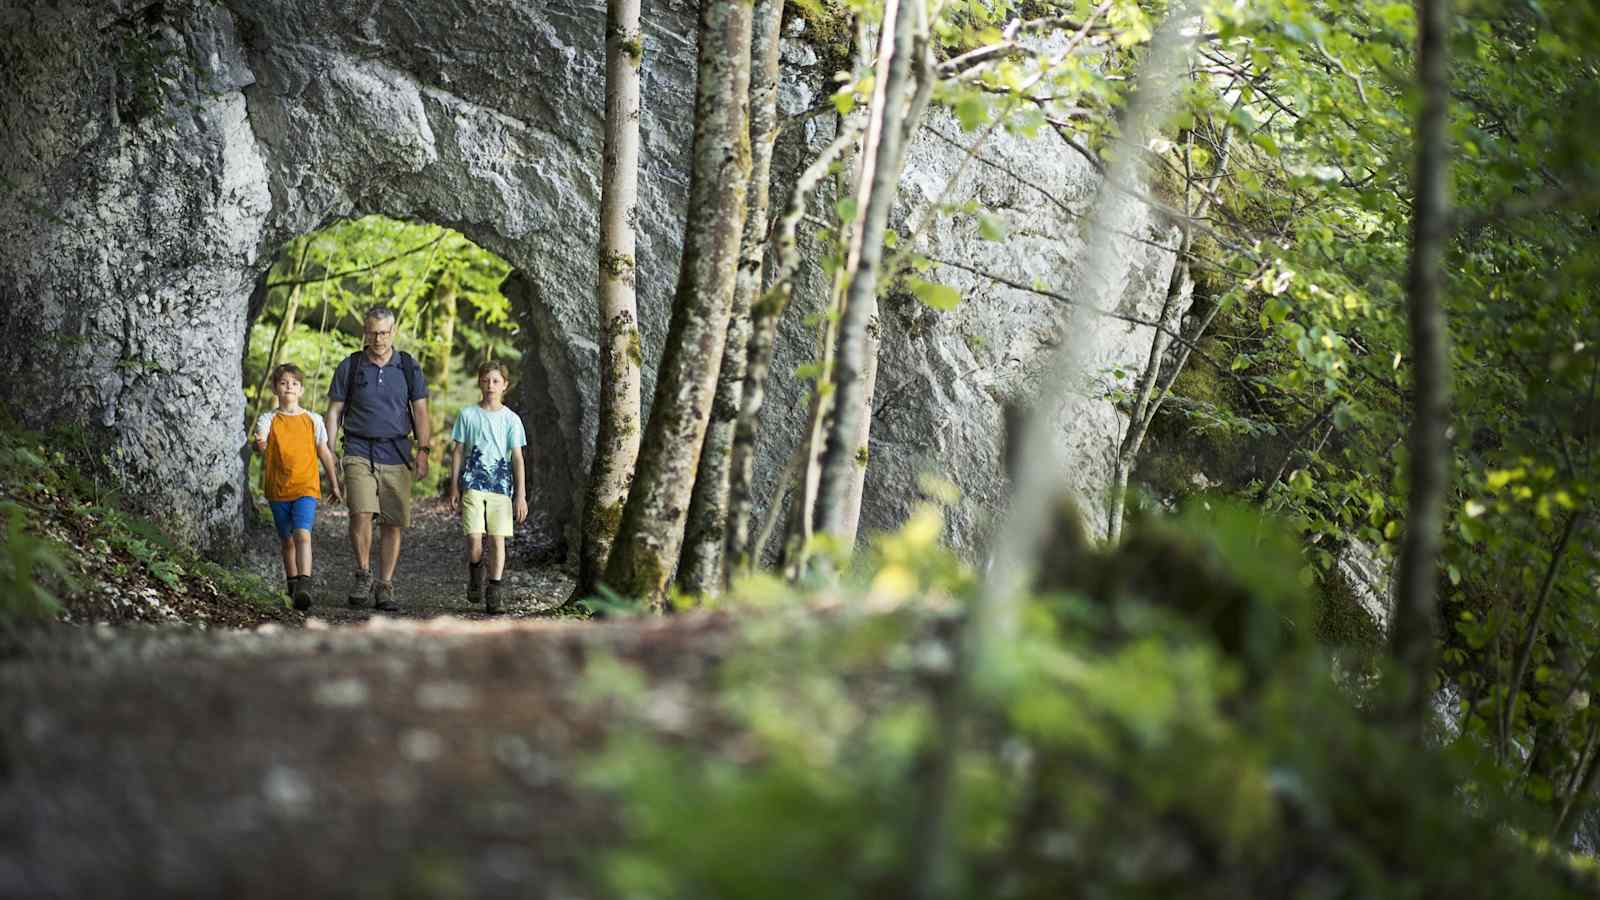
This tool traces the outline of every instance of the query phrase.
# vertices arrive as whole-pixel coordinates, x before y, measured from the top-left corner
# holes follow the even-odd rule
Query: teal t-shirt
[[[461,490],[475,490],[512,496],[514,484],[510,457],[513,450],[526,445],[525,431],[519,416],[507,406],[491,413],[475,405],[463,408],[457,416],[452,432],[452,440],[463,445],[464,460],[461,481]]]

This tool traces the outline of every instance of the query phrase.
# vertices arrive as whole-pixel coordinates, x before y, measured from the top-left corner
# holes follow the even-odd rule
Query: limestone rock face
[[[560,526],[571,522],[593,445],[597,375],[595,267],[603,95],[603,1],[328,3],[324,0],[61,0],[28,0],[0,18],[0,348],[7,361],[5,404],[28,422],[83,422],[93,446],[175,530],[212,545],[236,537],[242,526],[244,412],[240,369],[252,295],[282,242],[340,218],[376,213],[449,225],[516,267],[509,284],[527,351],[516,405],[531,434],[531,497]],[[940,314],[905,296],[886,297],[882,309],[883,352],[862,531],[895,527],[915,500],[918,472],[937,471],[963,488],[951,518],[951,540],[975,557],[1007,490],[1000,468],[1000,401],[1020,397],[1064,326],[1058,302],[946,266],[933,274],[964,293],[957,310]],[[964,168],[959,128],[937,114],[911,147],[898,221],[945,193],[994,207],[1012,232],[1006,242],[983,241],[970,218],[932,219],[923,237],[928,254],[1071,295],[1077,221],[1096,190],[1090,167],[1055,146],[996,133]],[[692,116],[695,7],[689,0],[646,1],[638,265],[647,398],[668,324],[681,244]],[[1066,402],[1061,425],[1076,488],[1098,498],[1122,422],[1102,393],[1113,368],[1139,366],[1151,335],[1119,321],[1079,317],[1070,327],[1094,328],[1090,386]],[[826,279],[814,266],[802,271],[797,299],[782,327],[756,495],[771,498],[776,475],[803,430],[804,390],[792,371],[817,353],[809,316],[825,302]],[[1120,307],[1151,318],[1164,292],[1172,255],[1130,239]],[[785,111],[800,113],[832,88],[817,55],[793,29],[784,49]],[[825,116],[788,130],[774,198],[783,198],[806,149],[828,139]],[[1171,245],[1171,236],[1151,221],[1140,237]]]

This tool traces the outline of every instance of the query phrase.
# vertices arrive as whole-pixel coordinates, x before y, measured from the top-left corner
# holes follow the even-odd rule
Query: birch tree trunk
[[[842,511],[842,524],[838,534],[839,545],[848,548],[856,544],[867,467],[870,463],[870,436],[873,404],[877,382],[881,333],[878,311],[878,297],[876,289],[868,299],[870,308],[867,313],[866,342],[864,352],[865,367],[857,424],[848,446],[857,448]],[[931,30],[926,19],[926,7],[919,3],[914,6],[916,16],[913,60],[915,88],[907,114],[902,123],[902,147],[909,143],[921,121],[931,97],[936,78],[931,50]]]
[[[702,0],[699,19],[695,129],[685,241],[672,317],[653,402],[615,544],[606,568],[605,581],[621,595],[638,598],[661,610],[683,542],[685,521],[721,364],[737,267],[751,165],[748,120],[752,7],[748,3]]]
[[[573,597],[591,596],[599,587],[622,516],[640,446],[640,348],[635,287],[636,218],[640,111],[640,70],[643,48],[639,21],[641,0],[608,0],[606,128],[603,156],[599,262],[600,378],[597,444],[582,517],[579,573]]]
[[[782,19],[785,0],[756,0],[752,32],[749,134],[752,160],[746,217],[727,335],[716,394],[689,509],[684,548],[679,568],[679,586],[688,593],[717,594],[724,582],[724,554],[729,516],[732,449],[747,376],[754,300],[761,291],[769,216],[771,159],[779,128],[776,111]]]
[[[873,121],[868,130],[858,207],[863,210],[860,229],[853,237],[852,259],[839,332],[834,413],[821,468],[821,484],[817,499],[816,522],[822,530],[837,537],[844,532],[846,505],[859,450],[852,443],[860,427],[866,383],[868,328],[873,311],[888,215],[897,195],[904,140],[902,125],[907,115],[903,98],[908,83],[920,13],[925,11],[923,0],[912,0],[909,10],[896,0],[886,3]]]
[[[449,388],[452,351],[458,314],[458,288],[454,270],[447,268],[439,278],[432,303],[432,335],[436,349],[428,355],[425,365],[426,382],[432,392],[442,396]],[[443,450],[449,439],[449,434],[444,428],[444,404],[433,403],[428,405],[431,421],[432,455],[433,460],[444,460]],[[448,483],[441,487],[447,491]]]
[[[1108,542],[1113,546],[1120,541],[1130,474],[1136,463],[1149,428],[1189,357],[1190,347],[1203,336],[1217,311],[1215,306],[1194,330],[1189,342],[1162,380],[1161,373],[1178,305],[1184,297],[1192,295],[1193,281],[1191,277],[1188,254],[1192,245],[1192,230],[1189,222],[1184,222],[1173,272],[1158,320],[1148,360],[1137,384],[1135,401],[1124,436],[1114,460],[1113,480],[1108,517]],[[1231,145],[1232,128],[1225,124],[1218,151],[1199,203],[1190,211],[1187,189],[1183,204],[1185,213],[1197,219],[1205,216],[1215,192],[1212,182],[1225,171]]]
[[[799,224],[806,214],[807,198],[859,134],[859,122],[846,122],[833,142],[804,171],[796,183],[788,207],[779,223],[777,245],[779,260],[772,284],[752,309],[752,325],[746,381],[734,433],[730,483],[725,576],[749,569],[763,542],[752,540],[754,455],[779,320],[792,294],[792,280],[801,262],[797,234]],[[771,502],[781,502],[781,489]]]
[[[1409,489],[1405,534],[1398,562],[1396,601],[1390,644],[1402,681],[1395,712],[1400,730],[1417,743],[1422,740],[1434,667],[1437,563],[1442,539],[1444,504],[1450,469],[1448,435],[1450,380],[1445,317],[1441,297],[1442,266],[1448,215],[1446,154],[1448,85],[1446,56],[1449,15],[1446,0],[1417,0],[1417,72],[1423,98],[1416,133],[1411,260],[1407,285],[1415,407],[1409,434]]]
[[[262,378],[257,391],[255,408],[250,424],[252,428],[255,419],[268,408],[267,397],[272,396],[271,373],[277,365],[288,336],[293,330],[300,300],[303,283],[296,283],[291,289],[283,315],[273,337]],[[303,241],[293,277],[297,282],[303,277],[306,259],[313,240],[308,236]]]
[[[937,726],[942,739],[929,766],[922,832],[911,868],[918,880],[907,893],[914,898],[940,898],[953,895],[956,774],[962,731],[974,698],[1007,684],[1009,668],[1005,662],[1015,651],[1027,576],[1037,562],[1039,537],[1047,530],[1048,511],[1058,495],[1061,462],[1056,420],[1061,396],[1080,389],[1082,346],[1088,330],[1072,319],[1109,305],[1104,298],[1109,286],[1118,283],[1125,260],[1119,255],[1115,236],[1131,230],[1130,199],[1118,195],[1112,185],[1135,183],[1138,154],[1162,122],[1193,47],[1192,31],[1199,22],[1188,3],[1173,10],[1154,35],[1144,68],[1128,108],[1112,162],[1104,176],[1085,231],[1087,244],[1072,292],[1084,302],[1066,323],[1063,342],[1053,353],[1034,407],[1027,416],[1018,446],[1008,450],[1015,462],[1010,506],[996,537],[994,554],[986,568],[975,612],[963,627],[955,671],[939,702]]]

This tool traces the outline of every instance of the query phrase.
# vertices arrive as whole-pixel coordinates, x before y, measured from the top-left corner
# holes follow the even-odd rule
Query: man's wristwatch
[[[431,453],[431,447],[425,446],[420,448],[416,451],[418,454],[427,453]]]

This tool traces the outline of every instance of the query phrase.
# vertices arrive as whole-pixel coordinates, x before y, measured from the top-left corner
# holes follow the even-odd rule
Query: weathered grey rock
[[[1383,557],[1370,545],[1358,539],[1351,539],[1336,556],[1334,576],[1372,622],[1379,634],[1387,635],[1394,605],[1393,562]]]
[[[374,213],[446,224],[506,258],[518,270],[509,283],[528,352],[517,405],[530,426],[533,494],[557,524],[570,522],[593,442],[596,381],[595,248],[603,77],[603,2],[331,4],[317,0],[170,0],[164,4],[32,1],[0,13],[0,152],[7,161],[0,205],[0,349],[9,361],[6,404],[30,422],[69,420],[96,425],[95,445],[176,531],[216,544],[241,528],[243,408],[240,371],[250,298],[283,241],[343,217]],[[949,527],[955,545],[974,556],[1007,488],[999,471],[1000,401],[1021,396],[1062,327],[1056,302],[948,268],[936,275],[964,292],[965,303],[947,315],[894,295],[883,302],[883,365],[863,516],[864,531],[895,527],[915,500],[918,472],[940,471],[964,490]],[[996,207],[1013,232],[1005,243],[982,242],[968,219],[934,221],[926,236],[928,253],[1070,293],[1076,222],[1095,186],[1087,165],[1057,148],[996,133],[981,154],[1001,165],[968,164],[952,194]],[[646,2],[638,264],[647,397],[668,321],[678,262],[692,115],[694,5],[686,0]],[[1068,403],[1062,419],[1075,486],[1097,498],[1122,421],[1102,399],[1106,370],[1139,364],[1149,331],[1098,318],[1071,326],[1094,328],[1093,382]],[[758,479],[765,498],[803,426],[804,390],[791,373],[816,354],[809,316],[825,297],[826,280],[814,266],[801,273],[798,299],[783,325]],[[943,194],[963,152],[927,133],[912,144],[901,213]],[[1122,307],[1149,315],[1165,286],[1170,255],[1130,240]],[[787,109],[798,113],[831,89],[830,75],[792,27],[785,60]],[[791,178],[806,142],[827,139],[818,119],[790,132],[779,179]],[[168,81],[139,74],[144,47],[161,49]],[[955,125],[942,115],[930,127],[960,141]],[[1143,237],[1171,244],[1164,229],[1148,223]]]

